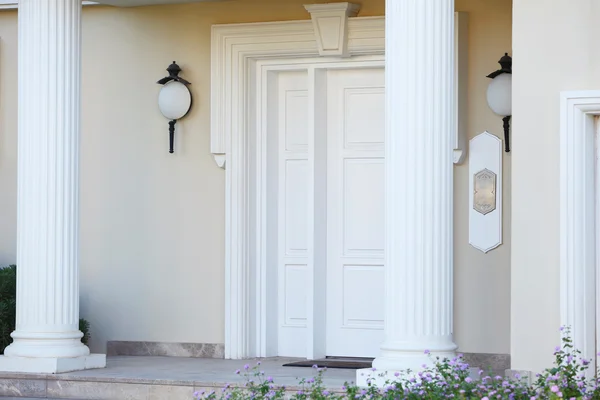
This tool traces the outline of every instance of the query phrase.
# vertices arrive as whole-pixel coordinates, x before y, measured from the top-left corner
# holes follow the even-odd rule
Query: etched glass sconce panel
[[[484,215],[488,214],[496,209],[496,185],[497,177],[495,173],[487,169],[483,169],[474,175],[473,209]]]
[[[502,141],[494,135],[486,131],[472,138],[469,145],[469,174],[470,178],[469,183],[469,243],[478,250],[487,253],[502,244],[502,161],[503,154],[502,149]]]

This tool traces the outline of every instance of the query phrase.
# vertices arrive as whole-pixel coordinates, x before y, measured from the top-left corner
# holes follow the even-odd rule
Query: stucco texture
[[[600,4],[595,0],[582,0],[574,2],[565,0],[514,0],[514,13],[513,142],[513,223],[511,339],[512,368],[538,371],[552,363],[554,346],[559,344],[560,306],[560,210],[560,166],[559,162],[560,146],[560,92],[574,90],[596,90],[600,88],[600,61],[597,43],[600,27],[597,22],[600,17]]]
[[[85,7],[83,22],[83,98],[81,168],[81,315],[92,322],[92,351],[104,352],[107,340],[222,343],[224,335],[224,171],[217,167],[210,154],[210,29],[212,24],[307,19],[302,0],[234,0],[225,2],[131,8]],[[463,352],[509,353],[510,293],[510,155],[504,157],[504,244],[486,256],[468,245],[468,163],[455,168],[455,338]],[[485,130],[501,135],[502,121],[487,108],[485,100],[486,74],[494,70],[501,55],[511,50],[511,1],[457,0],[456,9],[470,15],[468,128],[469,138]],[[16,157],[17,131],[16,120],[17,20],[15,11],[0,12],[0,241],[0,265],[15,262],[16,232]],[[177,125],[175,154],[168,154],[167,123],[158,111],[156,98],[159,88],[156,82],[173,59],[181,65],[185,78],[191,81],[195,104],[191,114]],[[360,16],[384,15],[384,0],[363,0]],[[523,141],[515,139],[515,148]]]

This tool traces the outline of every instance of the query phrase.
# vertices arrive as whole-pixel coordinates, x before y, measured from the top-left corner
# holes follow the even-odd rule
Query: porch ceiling
[[[101,4],[124,7],[130,7],[150,5],[169,4],[189,3],[204,2],[208,2],[225,1],[223,0],[97,0],[95,1]]]

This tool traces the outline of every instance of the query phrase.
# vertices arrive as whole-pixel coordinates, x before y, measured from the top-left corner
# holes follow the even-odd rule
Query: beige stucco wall
[[[509,354],[510,348],[509,333],[510,319],[510,305],[511,197],[511,155],[503,152],[503,245],[486,255],[468,244],[469,183],[468,160],[461,166],[455,167],[455,286],[455,304],[454,309],[455,335],[462,351]],[[469,139],[487,130],[503,139],[502,120],[489,109],[485,95],[490,79],[485,76],[500,67],[498,61],[505,52],[511,53],[511,37],[512,9],[510,0],[493,1],[471,0],[457,0],[456,10],[469,12],[469,66],[468,133]]]
[[[560,188],[559,183],[559,113],[560,107],[559,96],[561,91],[600,89],[600,61],[597,43],[600,28],[597,23],[600,16],[600,4],[595,0],[514,0],[514,17],[513,144],[513,221],[511,347],[513,368],[538,371],[552,363],[552,350],[559,342],[559,223]]]
[[[301,0],[234,0],[229,2],[119,9],[107,7],[89,7],[84,10],[83,39],[83,101],[81,209],[81,312],[92,323],[93,351],[103,351],[106,340],[134,340],[215,343],[223,342],[224,282],[224,172],[215,165],[209,153],[210,24],[218,23],[308,19]],[[456,168],[455,337],[463,352],[509,353],[510,235],[510,156],[504,158],[505,245],[485,256],[468,245],[468,164]],[[485,103],[486,74],[496,69],[499,57],[511,48],[511,1],[457,0],[457,10],[470,13],[469,99],[468,128],[470,138],[485,129],[500,135],[501,120],[493,115]],[[0,222],[0,264],[15,262],[16,198],[16,11],[0,12]],[[192,85],[196,105],[190,115],[177,126],[175,155],[168,155],[167,123],[157,111],[156,98],[159,87],[154,83],[173,59],[179,62]],[[383,15],[384,0],[364,0],[360,16]]]

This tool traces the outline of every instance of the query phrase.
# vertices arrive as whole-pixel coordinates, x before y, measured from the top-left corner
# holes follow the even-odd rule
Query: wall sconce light
[[[180,119],[187,115],[192,106],[192,96],[188,87],[191,83],[178,76],[182,69],[174,62],[166,70],[170,73],[167,77],[161,79],[157,83],[163,85],[158,96],[158,102],[159,108],[164,117],[169,119],[170,148],[169,152],[173,154],[175,123]]]
[[[486,76],[492,79],[487,90],[487,101],[491,110],[498,115],[503,117],[505,142],[505,152],[510,152],[509,135],[510,122],[512,111],[512,58],[506,54],[498,61],[502,68]]]

